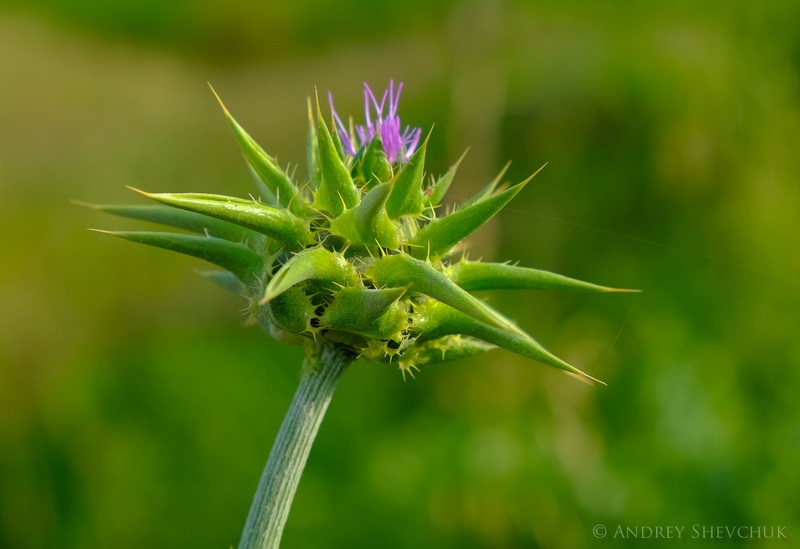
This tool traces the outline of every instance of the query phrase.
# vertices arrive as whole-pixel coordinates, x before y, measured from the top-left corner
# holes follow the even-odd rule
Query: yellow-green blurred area
[[[298,380],[302,349],[283,347],[243,321],[242,303],[195,274],[199,261],[88,232],[86,228],[151,228],[73,205],[69,199],[106,203],[140,202],[125,184],[153,191],[201,191],[245,196],[254,189],[235,141],[206,83],[212,83],[233,113],[268,151],[305,174],[306,96],[333,91],[339,112],[362,118],[362,81],[382,90],[391,78],[405,83],[400,110],[404,122],[432,130],[428,171],[440,175],[470,146],[448,201],[454,205],[490,181],[510,158],[509,183],[549,164],[500,216],[471,239],[471,258],[514,261],[607,285],[643,289],[643,294],[592,295],[515,292],[482,294],[558,355],[609,383],[596,388],[504,351],[424,369],[405,383],[396,367],[358,362],[343,377],[308,463],[283,540],[285,548],[475,548],[645,546],[642,540],[614,539],[615,527],[684,526],[684,542],[772,547],[771,540],[691,540],[692,526],[783,526],[790,542],[800,540],[800,316],[800,5],[796,2],[480,2],[476,0],[381,2],[350,0],[335,2],[21,0],[1,3],[0,16],[0,547],[19,548],[235,547],[263,465]],[[610,528],[602,544],[592,533],[596,523]]]

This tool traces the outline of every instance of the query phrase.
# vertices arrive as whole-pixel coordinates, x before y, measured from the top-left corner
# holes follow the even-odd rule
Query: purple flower
[[[364,82],[365,124],[353,126],[351,118],[349,127],[344,124],[334,108],[332,94],[328,94],[329,101],[337,131],[343,146],[344,152],[350,156],[355,157],[359,149],[370,143],[377,134],[380,138],[389,163],[406,162],[418,146],[421,134],[421,129],[408,126],[403,130],[397,112],[400,95],[403,87],[403,83],[398,84],[396,91],[392,80],[382,96],[379,103],[368,84]],[[388,109],[384,117],[384,108]]]

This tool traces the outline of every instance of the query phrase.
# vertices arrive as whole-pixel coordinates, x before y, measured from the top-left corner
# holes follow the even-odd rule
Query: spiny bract
[[[491,289],[540,289],[606,292],[615,290],[544,271],[502,263],[473,262],[457,254],[460,242],[501,210],[533,178],[503,189],[500,175],[473,198],[444,217],[438,206],[455,176],[460,160],[438,179],[425,179],[424,168],[427,140],[420,144],[420,129],[401,128],[397,107],[402,84],[395,90],[393,81],[379,102],[365,83],[365,125],[346,127],[331,105],[334,132],[325,123],[317,99],[315,113],[309,100],[308,182],[300,186],[259,146],[222,105],[244,155],[256,177],[259,198],[246,199],[208,194],[141,193],[160,205],[92,206],[107,212],[186,230],[189,234],[166,232],[111,232],[116,236],[198,257],[225,269],[205,273],[212,281],[249,299],[248,314],[280,341],[309,344],[332,343],[370,360],[397,363],[404,374],[423,365],[469,356],[498,346],[578,376],[594,379],[553,355],[506,317],[468,292]]]

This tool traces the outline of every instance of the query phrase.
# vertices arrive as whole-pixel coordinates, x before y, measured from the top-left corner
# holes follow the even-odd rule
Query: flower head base
[[[422,129],[408,126],[403,129],[397,112],[401,93],[403,88],[403,83],[398,84],[396,91],[392,80],[382,96],[379,103],[368,84],[364,83],[365,124],[353,128],[352,118],[348,127],[344,124],[334,108],[332,94],[328,94],[329,102],[338,134],[342,144],[344,152],[353,158],[358,155],[358,150],[370,144],[376,136],[380,138],[388,161],[392,163],[406,163],[419,144]],[[384,116],[384,108],[388,110]]]
[[[397,363],[404,374],[426,365],[467,356],[500,347],[586,379],[594,379],[549,352],[513,322],[469,292],[490,289],[534,289],[600,292],[619,291],[544,271],[500,263],[472,262],[457,254],[461,241],[500,211],[534,177],[502,190],[499,176],[470,201],[446,216],[437,216],[438,207],[456,173],[460,160],[443,176],[425,181],[424,167],[427,141],[419,144],[420,129],[401,128],[397,110],[402,84],[395,89],[392,81],[379,102],[365,84],[365,124],[348,131],[334,110],[335,131],[332,135],[316,102],[316,113],[309,106],[308,184],[298,185],[222,107],[245,157],[256,175],[260,198],[245,199],[209,194],[139,193],[161,204],[142,206],[95,206],[107,212],[183,229],[195,234],[164,232],[114,232],[115,236],[199,257],[224,269],[207,273],[212,281],[249,299],[248,314],[281,341],[333,345],[370,360]]]

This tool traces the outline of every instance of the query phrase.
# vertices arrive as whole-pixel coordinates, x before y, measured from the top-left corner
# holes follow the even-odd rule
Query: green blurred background
[[[549,165],[504,212],[472,239],[472,256],[545,268],[604,284],[644,289],[640,296],[498,293],[486,296],[555,352],[610,384],[592,388],[505,351],[425,369],[405,384],[396,368],[359,362],[343,378],[309,461],[284,538],[286,548],[581,547],[626,545],[613,537],[617,525],[646,527],[702,525],[784,526],[790,542],[800,540],[800,382],[800,247],[800,4],[790,1],[705,3],[476,1],[324,2],[191,1],[7,0],[0,5],[0,304],[0,547],[226,547],[236,544],[263,464],[297,381],[301,349],[282,347],[242,321],[242,304],[194,274],[198,261],[89,233],[84,227],[123,228],[138,225],[73,206],[69,198],[111,203],[137,200],[124,184],[156,191],[200,191],[247,195],[250,179],[228,127],[205,83],[211,81],[233,112],[269,151],[303,169],[306,95],[333,90],[339,110],[361,116],[361,81],[380,89],[392,78],[406,82],[400,113],[406,123],[435,128],[428,155],[430,172],[439,174],[471,146],[450,202],[469,196],[513,158],[508,180],[519,181],[547,161]],[[610,528],[602,543],[592,534],[595,523]],[[738,541],[751,546],[775,546],[768,540]]]

